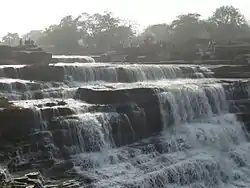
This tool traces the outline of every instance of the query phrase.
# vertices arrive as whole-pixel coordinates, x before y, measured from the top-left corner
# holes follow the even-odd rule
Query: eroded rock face
[[[243,123],[248,131],[250,131],[250,118],[249,114],[250,110],[250,81],[248,80],[238,80],[236,81],[223,81],[223,85],[225,89],[227,98],[229,101],[229,110],[231,113],[235,113],[239,121],[243,122]]]
[[[114,90],[98,90],[83,88],[79,88],[77,92],[77,98],[92,104],[109,104],[115,107],[117,112],[126,115],[128,119],[137,138],[138,139],[147,137],[162,130],[161,114],[160,113],[159,101],[154,89],[148,88],[141,88]],[[116,135],[115,131],[119,127],[112,126],[114,133],[114,137]],[[123,132],[121,129],[121,133]]]
[[[0,139],[3,141],[13,142],[14,143],[19,141],[25,137],[26,137],[31,133],[34,126],[35,119],[34,118],[33,113],[31,109],[22,109],[14,107],[10,107],[10,108],[1,109],[0,111],[0,115],[1,123],[0,130],[1,134]]]

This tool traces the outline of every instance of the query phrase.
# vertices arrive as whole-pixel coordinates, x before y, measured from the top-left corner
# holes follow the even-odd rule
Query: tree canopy
[[[162,23],[148,26],[142,33],[135,33],[134,25],[128,24],[118,17],[114,16],[111,12],[97,13],[93,14],[83,13],[76,17],[70,15],[66,16],[57,24],[51,25],[42,31],[32,31],[23,36],[24,39],[30,38],[36,42],[39,45],[48,50],[58,54],[91,53],[104,53],[111,50],[117,50],[131,46],[137,46],[146,43],[146,44],[167,43],[180,46],[189,42],[189,41],[202,39],[228,42],[242,38],[250,38],[250,29],[243,14],[238,9],[231,6],[223,6],[216,9],[210,18],[202,19],[200,13],[194,13],[182,14],[176,17],[170,24]],[[9,33],[1,39],[3,44],[13,45],[17,44],[19,37],[17,33]]]
[[[19,37],[18,33],[7,33],[2,39],[2,43],[6,45],[14,46],[19,44]]]

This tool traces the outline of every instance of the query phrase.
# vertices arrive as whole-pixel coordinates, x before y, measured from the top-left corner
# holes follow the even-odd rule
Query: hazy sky
[[[126,18],[138,22],[142,28],[150,24],[166,22],[167,23],[171,22],[177,15],[190,12],[197,12],[201,14],[205,17],[210,16],[217,7],[224,5],[232,5],[240,9],[243,14],[250,20],[250,0],[175,0],[169,1],[171,0],[0,0],[0,36],[2,36],[8,32],[17,32],[22,34],[34,29],[42,29],[51,24],[58,23],[62,17],[70,14],[77,15],[83,12],[93,13],[98,12],[103,12],[107,10],[124,19]]]

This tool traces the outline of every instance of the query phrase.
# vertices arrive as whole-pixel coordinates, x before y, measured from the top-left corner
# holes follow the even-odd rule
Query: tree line
[[[76,17],[70,15],[61,19],[60,23],[53,25],[51,25],[43,31],[32,31],[21,37],[25,39],[29,38],[35,41],[37,45],[41,46],[47,50],[59,54],[77,54],[90,53],[94,54],[103,53],[110,51],[120,51],[125,48],[136,47],[145,45],[156,44],[159,46],[166,45],[182,47],[194,40],[212,40],[218,43],[223,44],[235,42],[235,41],[242,42],[250,41],[250,28],[243,14],[238,9],[231,6],[223,6],[218,8],[213,12],[212,16],[206,19],[201,19],[201,15],[197,13],[191,13],[179,15],[169,24],[164,23],[149,26],[140,34],[136,33],[135,25],[127,22],[115,16],[110,12],[92,14],[84,13]],[[3,37],[1,43],[11,45],[18,45],[20,36],[16,33],[9,33]]]

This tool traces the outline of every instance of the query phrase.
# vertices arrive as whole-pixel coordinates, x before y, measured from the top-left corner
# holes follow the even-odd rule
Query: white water
[[[167,118],[164,106],[164,102],[168,101],[172,110],[172,115],[173,121],[171,125],[165,121],[165,128],[160,135],[145,140],[133,145],[117,148],[104,147],[100,152],[93,152],[74,155],[75,168],[80,175],[94,179],[94,181],[91,185],[95,187],[143,187],[141,188],[163,187],[250,187],[250,182],[249,178],[250,172],[250,144],[247,140],[241,124],[236,119],[235,115],[227,113],[227,102],[223,88],[219,85],[215,85],[209,87],[203,88],[196,85],[183,86],[180,88],[169,88],[168,92],[159,93],[159,99],[161,103],[162,118]]]
[[[184,78],[184,69],[177,66],[169,66],[149,65],[145,66],[129,65],[98,65],[79,64],[72,65],[59,64],[55,66],[64,66],[66,74],[68,80],[80,82],[72,82],[54,88],[51,84],[41,83],[40,89],[43,95],[41,100],[28,100],[16,101],[15,104],[27,108],[33,108],[41,125],[37,128],[44,131],[50,129],[48,121],[44,111],[51,109],[56,122],[66,132],[63,139],[70,151],[74,167],[79,176],[91,179],[90,187],[135,187],[140,188],[183,187],[191,187],[195,188],[204,187],[250,187],[250,144],[240,122],[238,122],[233,114],[229,114],[224,90],[220,84],[208,79],[185,79],[165,80],[169,78]],[[117,148],[114,143],[111,134],[112,128],[110,123],[122,121],[122,115],[115,112],[90,112],[91,105],[72,99],[76,91],[70,84],[83,87],[107,89],[145,87],[155,88],[159,99],[162,118],[164,124],[162,132],[157,135],[130,145]],[[58,98],[65,98],[66,105],[61,108],[69,108],[73,114],[60,118],[60,108],[42,106],[46,103],[61,99],[50,99],[54,96]],[[125,77],[124,82],[137,82],[128,84],[124,83],[104,83],[98,81],[115,82],[121,82],[117,70],[123,70]],[[17,89],[13,86],[21,80],[8,80],[8,84],[12,87],[4,94],[15,93]],[[32,92],[25,99],[33,99],[33,95],[30,82],[25,82],[25,92]],[[190,67],[187,72],[197,73],[196,68]],[[14,101],[19,99],[19,94],[13,97]]]
[[[111,150],[107,149],[102,152],[94,153],[85,153],[75,156],[76,160],[75,168],[78,170],[79,174],[86,176],[86,174],[96,179],[97,183],[93,183],[94,187],[188,187],[239,187],[236,185],[241,185],[248,188],[250,184],[249,180],[250,170],[249,165],[250,149],[250,145],[246,140],[242,131],[241,126],[235,119],[233,115],[226,114],[215,117],[202,123],[197,123],[183,124],[172,129],[163,131],[162,135],[155,138],[159,144],[149,139],[145,140],[145,144],[141,143],[142,146],[126,147]]]
[[[88,82],[98,81],[115,82],[135,82],[155,80],[159,80],[169,78],[183,78],[190,77],[199,78],[203,78],[204,76],[203,72],[209,73],[208,69],[203,68],[199,69],[195,66],[189,67],[185,66],[167,65],[126,65],[98,64],[90,64],[86,63],[82,64],[77,63],[71,64],[59,63],[54,66],[63,66],[65,71],[65,78],[71,80],[75,81]]]

